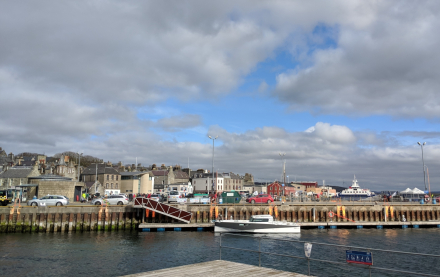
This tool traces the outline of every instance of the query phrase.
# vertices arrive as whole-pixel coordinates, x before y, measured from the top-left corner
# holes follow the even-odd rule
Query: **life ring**
[[[335,217],[334,216],[334,212],[330,211],[329,210],[328,216],[331,218]]]

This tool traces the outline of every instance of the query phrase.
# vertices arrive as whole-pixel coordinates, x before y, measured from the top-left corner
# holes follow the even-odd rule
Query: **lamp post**
[[[283,161],[283,184],[285,185],[286,180],[285,167],[285,160],[284,155],[285,157],[286,153],[280,153],[278,154],[282,157]],[[283,197],[284,195],[284,186],[282,191],[283,193]]]
[[[420,144],[422,152],[422,157],[423,169],[424,181],[425,191],[427,190],[426,185],[425,170],[424,160],[423,153],[423,146],[427,144],[426,143],[425,141],[423,144],[419,142],[417,142],[419,146]]]
[[[218,136],[217,136],[214,138],[210,136],[207,136],[212,140],[213,144],[212,157],[212,182],[214,185],[214,179],[215,181],[214,174],[214,144],[216,138],[217,140]],[[208,185],[208,198],[209,196],[209,183]]]
[[[80,180],[80,159],[82,154],[83,156],[83,153],[78,153],[79,158],[78,167],[78,183]]]

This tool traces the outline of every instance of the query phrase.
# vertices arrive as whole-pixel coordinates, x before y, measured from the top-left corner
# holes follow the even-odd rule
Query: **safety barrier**
[[[371,277],[371,271],[373,270],[398,273],[403,273],[411,275],[424,276],[440,276],[431,274],[408,271],[374,266],[371,259],[371,264],[364,262],[349,261],[349,256],[344,264],[344,262],[310,258],[311,244],[343,248],[345,248],[348,253],[348,251],[356,253],[367,253],[365,252],[357,252],[351,250],[367,250],[370,254],[373,252],[381,252],[389,254],[398,254],[418,256],[436,258],[440,258],[440,255],[408,252],[362,247],[324,243],[295,240],[279,239],[274,238],[248,235],[232,233],[219,233],[220,237],[219,241],[220,257],[220,261],[222,258],[222,248],[230,249],[249,252],[258,253],[259,265],[261,267],[261,254],[299,259],[303,259],[307,260],[308,273],[309,277],[311,274],[310,265],[310,261],[313,261],[338,265],[349,266],[355,266],[359,268],[368,269]],[[304,244],[305,256],[299,256],[283,254],[271,252],[266,252],[261,250],[261,240],[263,239]],[[222,245],[222,236],[235,236],[246,237],[254,239],[258,239],[258,250],[247,249],[227,246]],[[369,265],[364,268],[361,264]],[[305,251],[307,247],[309,251]]]

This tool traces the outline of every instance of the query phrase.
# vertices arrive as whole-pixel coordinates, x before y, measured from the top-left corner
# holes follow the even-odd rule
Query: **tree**
[[[103,159],[99,159],[99,158],[88,155],[83,155],[85,156],[81,156],[80,162],[80,166],[84,167],[88,167],[90,164],[95,163],[102,163],[103,161]],[[61,158],[61,156],[68,156],[77,163],[78,162],[79,154],[75,152],[70,151],[66,151],[64,152],[55,154],[54,157],[55,158]]]

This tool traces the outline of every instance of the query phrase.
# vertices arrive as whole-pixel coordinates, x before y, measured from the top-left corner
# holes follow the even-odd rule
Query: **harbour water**
[[[0,272],[5,276],[119,276],[219,259],[219,244],[220,236],[210,232],[147,232],[121,231],[112,232],[5,234],[0,235]],[[261,237],[261,251],[304,257],[304,243],[272,240],[267,238],[273,238],[296,241],[310,241],[313,245],[311,258],[345,262],[345,250],[351,250],[347,247],[338,247],[313,244],[316,242],[419,253],[440,254],[438,243],[440,229],[430,228],[428,229],[365,229],[303,230],[300,235],[252,235],[248,238],[232,236],[222,236],[221,241],[223,246],[227,246],[258,250],[258,242]],[[436,265],[440,264],[440,258],[385,253],[372,250],[374,266],[419,272],[440,276],[440,271]],[[315,276],[369,276],[369,270],[346,265],[337,265],[311,261],[311,274]],[[269,255],[261,255],[262,266],[300,273],[307,274],[307,260]],[[258,254],[222,248],[222,259],[254,265],[258,265]],[[413,276],[409,274],[380,272],[372,270],[372,276]]]

